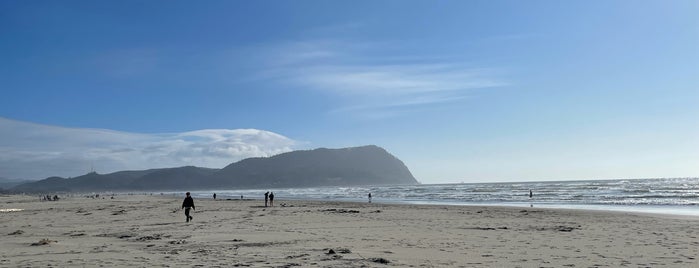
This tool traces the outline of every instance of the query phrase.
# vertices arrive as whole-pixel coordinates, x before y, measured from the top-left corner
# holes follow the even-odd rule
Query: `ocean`
[[[657,179],[609,180],[485,183],[435,184],[407,185],[297,188],[194,191],[192,193],[195,198],[210,198],[215,192],[218,198],[238,198],[242,195],[247,199],[263,199],[264,192],[271,191],[275,193],[275,198],[279,204],[289,200],[328,200],[368,202],[368,193],[372,193],[372,203],[430,204],[441,205],[474,205],[585,209],[656,213],[699,216],[699,178],[664,178]],[[531,189],[532,197],[528,197]]]

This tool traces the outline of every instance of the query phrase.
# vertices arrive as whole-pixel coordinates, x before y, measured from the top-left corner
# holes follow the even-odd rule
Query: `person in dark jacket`
[[[191,216],[190,215],[190,209],[195,209],[194,201],[190,195],[190,192],[187,192],[184,200],[182,206],[185,210],[186,222],[188,222],[194,218]]]
[[[269,206],[272,207],[273,207],[273,204],[274,196],[273,192],[270,192],[269,197]]]

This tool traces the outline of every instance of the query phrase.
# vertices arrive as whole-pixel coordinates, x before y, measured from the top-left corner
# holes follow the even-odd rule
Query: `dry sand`
[[[387,267],[699,267],[699,219],[695,218],[592,211],[497,207],[393,205],[379,204],[277,200],[275,208],[264,208],[262,200],[211,200],[195,199],[197,210],[193,211],[194,221],[186,223],[181,207],[182,197],[119,195],[114,200],[73,197],[51,202],[40,202],[38,197],[0,195],[0,230],[0,267],[247,267]]]

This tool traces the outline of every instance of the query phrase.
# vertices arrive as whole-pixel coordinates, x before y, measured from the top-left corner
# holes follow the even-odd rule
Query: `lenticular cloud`
[[[133,170],[193,165],[203,167],[220,168],[245,158],[268,156],[290,151],[297,142],[284,136],[268,131],[253,129],[214,129],[200,130],[181,133],[146,134],[122,132],[100,129],[67,128],[29,123],[0,118],[0,177],[9,178],[39,179],[51,176],[61,176],[66,177],[82,175],[92,170],[102,173],[107,173],[122,170]]]

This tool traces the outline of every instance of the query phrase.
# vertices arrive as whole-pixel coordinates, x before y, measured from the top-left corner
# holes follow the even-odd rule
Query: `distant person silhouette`
[[[269,197],[269,191],[264,194],[265,198],[265,207],[269,206],[268,205]]]
[[[533,193],[531,189],[530,188],[529,195],[530,200],[533,196]]]
[[[194,201],[190,195],[190,192],[187,192],[184,200],[182,206],[185,210],[186,222],[188,222],[194,218],[191,216],[190,215],[190,209],[195,209]]]
[[[274,196],[273,192],[270,192],[269,197],[269,202],[271,208],[273,205]]]
[[[213,193],[213,199],[216,200],[216,193]]]
[[[371,203],[372,199],[372,194],[370,193],[369,192],[368,197],[369,203]]]

